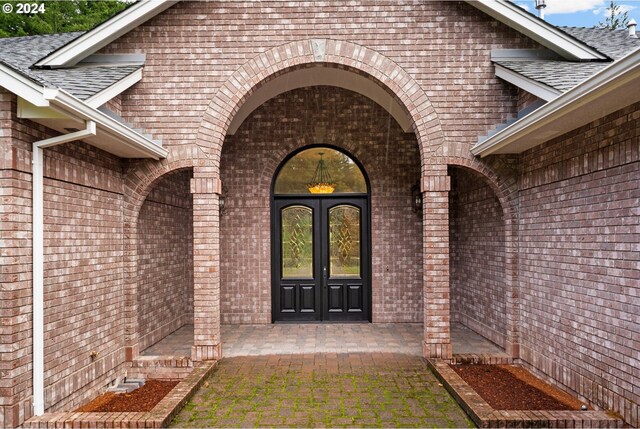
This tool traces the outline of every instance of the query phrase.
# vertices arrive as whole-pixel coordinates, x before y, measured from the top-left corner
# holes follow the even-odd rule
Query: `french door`
[[[276,198],[274,202],[274,245],[272,273],[273,321],[370,321],[370,257],[368,204],[366,197],[337,197]]]

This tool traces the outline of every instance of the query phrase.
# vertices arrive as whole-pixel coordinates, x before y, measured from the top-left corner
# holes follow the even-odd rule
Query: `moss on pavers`
[[[236,357],[222,360],[200,389],[172,422],[172,427],[473,427],[473,423],[433,375],[422,357],[389,353],[369,354],[333,354]]]

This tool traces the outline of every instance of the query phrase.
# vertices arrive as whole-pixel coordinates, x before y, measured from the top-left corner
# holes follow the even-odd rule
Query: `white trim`
[[[536,81],[497,64],[495,64],[495,72],[496,76],[546,101],[550,101],[558,97],[562,92],[542,83]]]
[[[142,135],[116,120],[83,102],[65,91],[60,89],[43,87],[0,63],[0,85],[33,105],[37,107],[47,107],[63,113],[71,118],[96,122],[99,133],[106,133],[110,135],[123,145],[132,149],[141,156],[155,159],[166,158],[168,151]]]
[[[32,337],[33,367],[33,399],[34,415],[39,416],[44,414],[45,407],[44,386],[44,245],[43,237],[44,233],[44,206],[43,202],[44,158],[44,148],[46,148],[96,135],[97,130],[95,121],[87,121],[85,130],[34,142],[32,146],[32,238],[32,279],[33,283],[32,290],[33,311],[32,324],[33,333]]]
[[[39,107],[48,107],[50,103],[42,98],[43,86],[36,83],[30,79],[17,72],[13,69],[3,64],[0,64],[0,85],[9,91],[28,101],[33,105]]]
[[[43,156],[43,149],[34,145],[32,155],[32,259],[32,294],[33,306],[32,327],[33,331],[32,340],[33,366],[32,370],[33,382],[33,399],[34,415],[39,416],[44,415],[44,323],[43,258],[44,249],[43,234]]]
[[[52,53],[35,64],[38,67],[45,67],[56,68],[75,65],[83,59],[97,51],[104,46],[135,28],[141,24],[177,3],[178,0],[141,0],[122,12]]]
[[[146,54],[142,53],[137,54],[94,54],[87,57],[82,60],[79,64],[80,65],[144,65],[146,58]]]
[[[96,122],[99,126],[101,131],[106,132],[115,137],[125,145],[132,148],[148,157],[155,159],[165,158],[168,154],[168,151],[142,135],[107,115],[85,104],[80,100],[63,90],[46,88],[42,96],[52,104],[63,109],[73,115]]]
[[[640,47],[572,89],[499,132],[471,149],[472,154],[483,157],[498,153],[518,153],[570,131],[640,100],[640,93],[637,89],[640,81]]]
[[[141,80],[143,74],[142,67],[134,72],[110,86],[83,101],[88,105],[94,108],[98,108],[113,98],[126,90]]]
[[[554,52],[548,49],[491,49],[491,61],[520,60],[561,60],[564,59]]]
[[[466,2],[501,22],[524,34],[567,59],[574,60],[603,60],[608,58],[596,50],[581,42],[542,20],[528,13],[518,6],[506,0],[466,0]]]
[[[97,127],[95,121],[86,121],[86,126],[84,130],[82,130],[54,137],[37,142],[33,143],[36,146],[42,148],[46,148],[69,142],[81,140],[86,137],[95,136],[97,133]]]

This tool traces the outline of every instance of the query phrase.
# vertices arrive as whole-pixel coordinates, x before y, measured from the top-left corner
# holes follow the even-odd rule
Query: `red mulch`
[[[450,365],[487,403],[497,410],[580,410],[582,403],[575,398],[544,382],[523,368],[511,365]]]
[[[143,386],[129,393],[122,393],[118,394],[112,393],[106,393],[96,398],[87,404],[77,409],[76,412],[144,412],[151,411],[155,405],[167,395],[178,383],[178,381],[148,380]]]

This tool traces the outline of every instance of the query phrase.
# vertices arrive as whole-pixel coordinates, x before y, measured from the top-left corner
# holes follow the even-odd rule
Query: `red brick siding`
[[[58,147],[45,150],[44,193],[45,223],[45,391],[46,408],[52,410],[73,407],[123,371],[122,264],[123,251],[122,240],[123,221],[122,210],[122,165],[118,158],[80,143],[69,143]],[[2,130],[0,149],[1,228],[3,239],[0,243],[1,282],[2,328],[0,340],[3,356],[0,366],[0,427],[15,427],[32,415],[31,298],[31,142],[57,134],[39,125],[15,118],[16,98],[2,91],[0,95],[0,126]],[[88,353],[98,351],[98,357],[92,362]]]
[[[167,176],[154,186],[141,209],[138,222],[138,326],[140,338],[140,350],[147,348],[184,324],[193,322],[193,223],[190,187],[191,171],[182,171]]]
[[[227,137],[222,157],[222,177],[226,207],[221,219],[222,281],[221,302],[223,323],[266,323],[271,322],[270,189],[273,176],[278,166],[287,154],[302,146],[315,143],[314,127],[324,127],[327,131],[323,142],[346,148],[363,164],[371,183],[373,288],[373,320],[377,322],[418,322],[422,321],[421,219],[412,211],[411,188],[420,178],[419,154],[415,135],[404,133],[383,108],[359,94],[331,87],[317,87],[291,91],[266,102],[241,126],[236,135]]]
[[[524,109],[539,100],[541,100],[538,97],[522,89],[518,88],[517,91],[517,111]]]
[[[426,92],[437,113],[449,143],[469,146],[496,124],[501,123],[514,114],[517,90],[496,78],[490,57],[491,48],[522,48],[539,46],[527,38],[463,2],[449,1],[394,1],[363,0],[356,2],[295,2],[269,1],[260,3],[236,1],[214,2],[182,2],[102,49],[101,53],[147,53],[143,80],[122,96],[123,117],[140,126],[170,145],[193,141],[203,113],[216,92],[232,73],[260,53],[289,42],[318,38],[345,40],[371,49],[387,57],[410,74]]]
[[[639,426],[638,410],[640,399],[638,316],[640,312],[640,254],[637,249],[640,238],[640,104],[635,104],[525,153],[521,197],[520,252],[520,274],[522,337],[521,358],[543,374],[603,407],[617,411],[633,426]]]
[[[505,227],[501,205],[492,189],[477,173],[461,168],[450,168],[452,187],[449,203],[450,215],[450,276],[452,321],[462,323],[500,346],[505,347],[506,323],[505,245]]]

